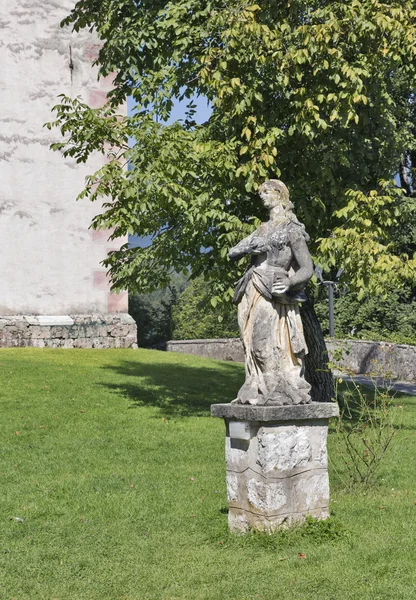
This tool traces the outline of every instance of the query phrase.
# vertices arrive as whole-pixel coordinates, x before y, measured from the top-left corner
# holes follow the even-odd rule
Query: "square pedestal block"
[[[230,404],[211,405],[211,415],[224,418],[226,425],[226,475],[229,510],[229,526],[231,531],[242,533],[254,529],[271,532],[283,527],[302,521],[309,515],[319,519],[328,518],[329,490],[326,444],[329,418],[338,415],[339,409],[335,403],[312,403],[307,405],[273,407]]]

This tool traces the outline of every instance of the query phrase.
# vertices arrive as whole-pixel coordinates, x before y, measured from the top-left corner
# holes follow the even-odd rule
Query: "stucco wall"
[[[87,201],[76,202],[75,197],[82,190],[85,176],[101,166],[103,158],[98,155],[86,165],[80,165],[49,150],[50,144],[60,138],[55,131],[49,132],[42,124],[52,119],[51,107],[58,102],[57,95],[63,93],[74,97],[80,95],[95,107],[104,102],[110,81],[96,81],[96,71],[90,67],[99,47],[93,35],[87,32],[76,34],[60,28],[59,24],[74,4],[74,0],[27,0],[23,2],[9,0],[0,4],[0,159],[0,315],[32,314],[49,315],[127,312],[127,294],[111,295],[105,271],[100,264],[110,250],[121,244],[107,242],[109,232],[91,232],[88,228],[92,218],[101,208]],[[72,55],[73,70],[69,66]]]
[[[359,340],[327,340],[327,346],[330,357],[333,358],[336,350],[343,349],[343,355],[341,359],[336,358],[336,362],[342,368],[356,374],[369,374],[387,376],[405,381],[416,381],[416,346]],[[244,362],[244,352],[242,344],[239,338],[234,339],[176,340],[167,342],[167,351],[186,353],[209,358],[239,362]]]

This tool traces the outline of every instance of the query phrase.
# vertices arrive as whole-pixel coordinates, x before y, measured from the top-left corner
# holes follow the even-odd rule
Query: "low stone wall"
[[[184,340],[174,340],[167,342],[166,351],[185,353],[215,359],[236,362],[244,362],[244,350],[240,338],[225,338],[223,339],[206,339]]]
[[[327,346],[331,360],[335,358],[341,368],[356,374],[370,374],[387,376],[404,381],[416,381],[416,346],[359,340],[327,340]],[[179,340],[167,342],[167,351],[186,353],[209,358],[239,362],[244,362],[244,353],[241,341],[237,338],[231,339]],[[339,349],[344,349],[342,358],[338,361],[337,354]]]
[[[132,317],[125,313],[110,314],[43,316],[0,316],[0,347],[15,347],[88,348],[122,348],[137,347],[137,336],[136,325]]]
[[[394,344],[386,342],[378,342],[363,340],[327,340],[327,346],[329,354],[331,358],[335,356],[334,362],[339,362],[342,368],[350,370],[356,374],[371,374],[377,376],[382,376],[405,381],[416,381],[416,346],[400,344]],[[337,349],[344,349],[343,355],[340,361],[337,360]]]

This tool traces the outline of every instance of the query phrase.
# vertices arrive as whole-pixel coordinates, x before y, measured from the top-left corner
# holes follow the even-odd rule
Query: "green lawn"
[[[397,435],[380,470],[377,489],[367,492],[344,492],[338,479],[332,475],[332,517],[328,522],[272,536],[254,535],[235,537],[227,529],[223,422],[209,417],[210,403],[231,401],[244,376],[241,365],[153,351],[137,350],[67,350],[1,349],[0,354],[1,383],[0,598],[12,600],[132,599],[369,600],[415,599],[416,595],[415,565],[416,473],[414,462],[416,446],[416,398],[398,397],[404,426]],[[333,432],[329,437],[329,452],[336,447]]]

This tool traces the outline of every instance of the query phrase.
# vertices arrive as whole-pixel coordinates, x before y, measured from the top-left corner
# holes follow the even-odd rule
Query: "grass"
[[[338,469],[331,474],[332,493],[331,520],[319,523],[311,521],[304,527],[270,536],[256,534],[239,537],[227,533],[223,422],[209,417],[210,403],[231,401],[244,376],[240,365],[181,355],[139,350],[65,350],[1,349],[0,354],[1,385],[0,524],[0,598],[20,600],[52,599],[63,600],[93,599],[158,600],[194,599],[271,600],[373,600],[414,599],[416,592],[414,575],[415,499],[416,398],[400,396],[402,425],[381,467],[377,487],[369,492],[346,491],[336,473],[343,462],[333,432],[329,437],[329,452]]]

